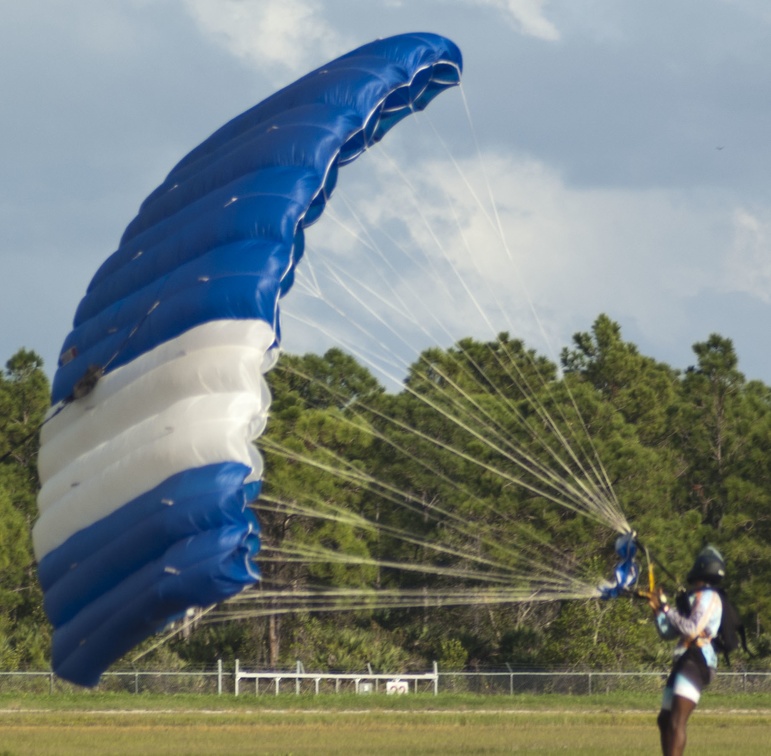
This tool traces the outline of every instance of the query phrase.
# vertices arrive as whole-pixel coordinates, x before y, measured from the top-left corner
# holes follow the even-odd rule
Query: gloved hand
[[[649,605],[654,612],[665,611],[668,606],[668,599],[662,588],[657,588],[659,589],[649,595],[648,600]]]

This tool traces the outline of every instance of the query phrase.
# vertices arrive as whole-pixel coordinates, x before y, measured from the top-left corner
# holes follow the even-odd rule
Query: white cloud
[[[552,41],[559,39],[560,35],[556,26],[545,16],[543,10],[549,0],[476,0],[479,4],[488,6],[499,11],[525,35]]]
[[[401,350],[404,365],[431,343],[445,346],[464,335],[487,339],[504,329],[555,359],[576,330],[587,330],[601,312],[634,329],[635,334],[665,350],[692,337],[684,334],[689,300],[706,290],[719,290],[731,220],[715,197],[693,197],[668,189],[623,192],[572,187],[542,162],[493,152],[461,164],[461,176],[448,159],[398,161],[406,176],[396,175],[377,148],[343,173],[327,214],[345,222],[347,231],[327,217],[307,233],[308,254],[302,264],[301,278],[313,272],[323,278],[323,265],[329,260],[350,273],[365,301],[355,301],[333,284],[323,290],[341,313],[322,342],[345,344],[355,353],[380,341]],[[319,334],[287,327],[285,345],[292,351],[318,350]],[[395,337],[382,341],[383,323],[391,323],[410,345],[395,345]],[[374,253],[353,235],[377,240],[380,252]],[[284,302],[291,312],[303,307],[293,292]],[[495,196],[504,243],[489,198]],[[311,319],[328,322],[318,308]],[[346,201],[355,207],[353,215],[347,212]]]
[[[771,303],[771,212],[755,213],[740,207],[734,213],[734,241],[726,262],[725,288],[729,291],[739,291],[750,295],[765,303]]]
[[[232,54],[262,71],[266,68],[296,74],[326,59],[344,52],[345,44],[339,33],[328,21],[322,4],[313,0],[260,0],[256,2],[249,0],[183,0],[199,28]]]

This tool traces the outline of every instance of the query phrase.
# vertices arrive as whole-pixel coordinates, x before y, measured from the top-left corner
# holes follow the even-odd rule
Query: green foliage
[[[365,671],[370,665],[374,671],[405,672],[411,660],[407,652],[392,640],[387,633],[375,625],[361,626],[348,622],[335,622],[308,616],[298,631],[288,653],[287,663],[295,659],[301,661],[306,669],[337,672]]]
[[[567,556],[563,567],[597,583],[615,560],[609,528],[554,504],[542,491],[537,465],[551,466],[568,444],[581,460],[602,459],[611,493],[662,565],[680,580],[705,539],[722,547],[731,567],[730,589],[744,610],[749,627],[762,630],[771,615],[768,596],[771,476],[771,391],[761,384],[744,382],[730,341],[714,335],[694,348],[697,364],[683,373],[645,356],[622,338],[620,326],[601,314],[589,332],[576,334],[573,349],[562,351],[562,372],[506,333],[486,344],[466,338],[449,349],[428,348],[412,365],[401,393],[387,396],[366,371],[337,349],[320,356],[290,357],[269,377],[275,398],[267,446],[267,495],[312,508],[316,516],[303,517],[290,510],[262,515],[266,545],[300,544],[328,557],[302,564],[267,564],[268,575],[282,585],[447,590],[462,584],[441,570],[486,570],[468,557],[476,551],[497,563],[528,570],[520,544],[539,543]],[[593,602],[362,612],[336,619],[276,617],[271,632],[262,620],[265,637],[273,636],[272,664],[295,655],[324,669],[377,657],[364,638],[384,639],[407,654],[455,668],[465,665],[560,666],[615,669],[665,664],[669,649],[659,642],[643,606],[628,600]],[[438,573],[383,568],[385,562],[438,569]],[[374,493],[372,480],[383,481],[398,497]],[[506,461],[511,453],[528,455],[526,469]],[[658,568],[657,577],[675,590],[678,582]],[[362,479],[339,475],[340,468],[363,473]],[[561,474],[569,479],[580,470],[571,463]],[[441,543],[446,550],[438,554],[430,544]],[[343,553],[352,559],[343,563],[334,555]]]
[[[429,348],[411,365],[402,392],[389,395],[356,360],[334,348],[323,355],[285,356],[268,377],[273,397],[270,423],[259,444],[266,460],[266,482],[256,507],[261,522],[263,587],[301,595],[308,590],[349,589],[368,600],[379,589],[440,595],[463,588],[504,584],[512,589],[526,585],[523,577],[549,568],[593,586],[610,574],[615,534],[607,522],[556,504],[545,470],[557,470],[557,479],[617,505],[657,560],[656,577],[673,593],[705,539],[720,547],[730,567],[726,586],[742,613],[757,650],[771,650],[771,388],[744,379],[731,340],[714,334],[693,346],[695,364],[682,372],[639,353],[610,318],[602,315],[561,354],[560,368],[505,332],[488,343],[465,338],[448,349]],[[366,602],[354,611],[340,598],[335,613],[304,611],[281,614],[266,599],[260,616],[216,626],[202,626],[164,650],[167,662],[181,667],[235,657],[261,667],[291,666],[299,658],[308,669],[403,669],[437,660],[445,670],[480,667],[619,669],[665,665],[670,649],[658,640],[643,604],[629,600],[495,603],[441,608],[426,600],[418,608],[378,607]],[[29,533],[35,517],[37,430],[47,407],[48,387],[36,354],[22,350],[8,362],[0,383],[0,535],[0,667],[44,666],[49,636],[35,575]]]
[[[35,572],[30,531],[36,515],[35,498],[39,486],[36,468],[38,431],[48,404],[49,389],[40,358],[32,352],[21,350],[6,363],[6,370],[0,377],[0,498],[0,667],[13,670],[28,666],[46,666],[49,633],[42,609],[42,598]]]
[[[642,606],[632,604],[627,598],[618,600],[570,602],[563,605],[558,617],[550,628],[541,657],[542,662],[551,667],[588,670],[597,669],[621,671],[639,666],[641,660],[651,661],[650,647],[656,647],[654,628]]]
[[[440,668],[445,671],[461,671],[465,668],[468,661],[468,653],[464,647],[460,639],[453,637],[441,639],[440,644],[439,652],[437,660]]]

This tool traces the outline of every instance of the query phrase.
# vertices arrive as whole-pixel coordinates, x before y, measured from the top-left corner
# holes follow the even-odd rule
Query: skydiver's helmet
[[[702,581],[712,585],[718,585],[725,576],[726,569],[724,559],[718,550],[712,546],[706,546],[701,550],[697,556],[693,566],[687,576],[688,583],[693,583],[698,581]]]

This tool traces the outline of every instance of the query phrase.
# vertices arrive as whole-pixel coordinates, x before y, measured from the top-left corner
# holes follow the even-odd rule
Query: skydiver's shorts
[[[667,711],[671,710],[675,695],[685,698],[696,704],[699,702],[702,690],[712,681],[715,671],[708,666],[700,649],[694,646],[690,648],[678,658],[664,688],[661,709]]]

